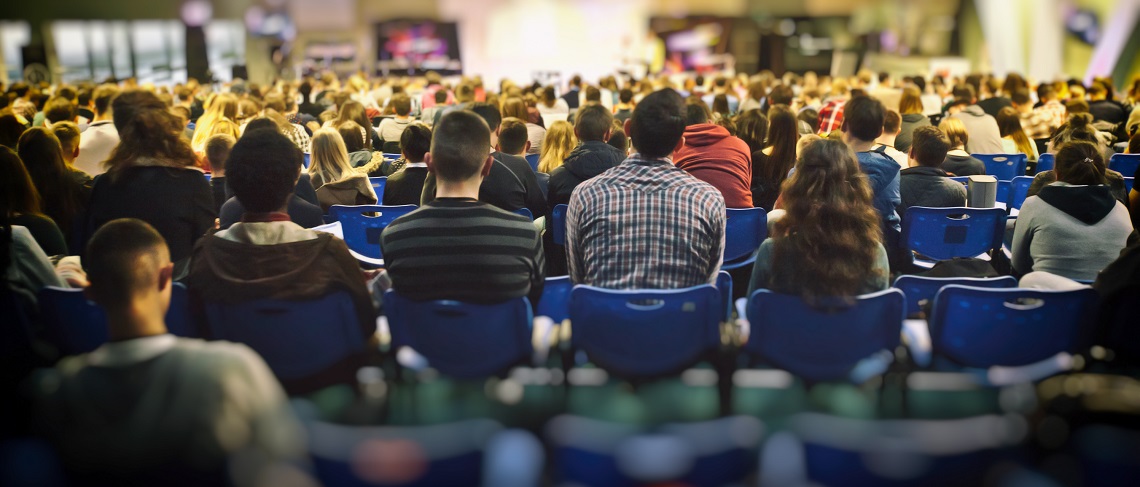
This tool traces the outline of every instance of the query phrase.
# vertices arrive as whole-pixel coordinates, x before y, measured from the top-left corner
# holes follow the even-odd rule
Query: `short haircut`
[[[302,154],[299,148],[285,136],[274,130],[257,130],[248,132],[235,143],[226,162],[227,183],[247,212],[264,213],[276,211],[284,207],[289,197],[293,193],[302,165]]]
[[[628,88],[622,88],[619,93],[619,101],[622,103],[630,103],[633,98],[633,91]]]
[[[710,115],[708,107],[702,102],[690,102],[685,104],[685,122],[687,126],[709,123]]]
[[[286,106],[285,97],[275,94],[264,97],[264,108],[274,110],[280,113],[286,113]]]
[[[345,144],[348,153],[358,152],[365,149],[364,138],[364,129],[358,124],[352,121],[346,121],[337,126],[336,129],[341,136]]]
[[[512,117],[503,119],[499,129],[499,144],[501,151],[510,154],[518,154],[524,151],[528,138],[528,133],[525,121]]]
[[[121,92],[117,86],[110,84],[104,84],[95,89],[93,94],[93,98],[95,109],[95,114],[100,115],[106,113],[108,109],[110,109],[112,100]]]
[[[952,90],[952,96],[956,99],[962,99],[967,100],[968,103],[972,103],[975,98],[976,100],[977,93],[975,87],[969,84],[958,84]]]
[[[492,132],[498,129],[502,121],[502,116],[498,107],[492,104],[484,102],[480,102],[471,104],[469,110],[481,117],[490,129]]]
[[[1055,157],[1055,166],[1054,170],[1059,181],[1075,185],[1096,185],[1105,184],[1105,178],[1106,166],[1102,155],[1097,145],[1086,141],[1075,140],[1062,144]]]
[[[781,104],[790,106],[795,96],[792,87],[785,85],[777,85],[771,89],[768,95],[768,105],[772,106]]]
[[[80,140],[80,131],[78,127],[74,122],[68,121],[53,123],[51,129],[54,134],[59,140],[65,155],[68,156],[78,147]]]
[[[149,224],[137,219],[124,218],[110,221],[99,228],[93,235],[87,244],[84,262],[90,287],[97,303],[106,308],[121,308],[128,305],[138,292],[156,284],[159,271],[169,262],[169,250],[163,237]]]
[[[588,86],[585,90],[585,100],[588,102],[601,102],[601,92],[598,87],[592,86]]]
[[[886,110],[881,102],[873,98],[865,96],[860,96],[853,98],[845,104],[843,113],[844,119],[842,123],[845,132],[862,141],[873,141],[882,135]]]
[[[891,110],[887,110],[884,114],[884,118],[883,129],[884,133],[888,133],[893,134],[899,132],[901,128],[901,117],[898,112]]]
[[[611,112],[601,105],[592,105],[581,108],[577,113],[574,127],[578,137],[583,141],[605,141],[605,136],[607,131],[611,130],[613,122],[613,116]]]
[[[912,135],[911,155],[921,166],[930,167],[939,167],[945,161],[946,155],[951,147],[950,140],[939,128],[932,126],[923,126],[915,129]]]
[[[408,95],[402,93],[391,96],[390,104],[394,111],[399,116],[408,116],[411,112],[411,100]]]
[[[280,132],[280,127],[272,120],[266,117],[258,117],[251,120],[247,123],[243,133],[248,133],[263,130],[270,130]]]
[[[76,107],[72,100],[61,96],[57,96],[50,99],[44,108],[44,117],[47,122],[54,123],[66,121],[73,121],[76,117]]]
[[[1026,89],[1018,87],[1010,94],[1011,103],[1024,106],[1029,104],[1031,100],[1029,93]]]
[[[630,120],[630,133],[635,149],[645,157],[659,158],[669,156],[683,136],[686,126],[684,116],[684,99],[675,91],[668,88],[648,94],[636,107]]]
[[[432,138],[432,132],[428,127],[421,123],[414,123],[406,127],[400,136],[399,145],[401,150],[411,162],[423,162],[424,156],[430,149]]]
[[[76,100],[78,105],[82,107],[86,107],[90,104],[92,96],[92,91],[90,88],[86,88],[79,91]]]
[[[1088,92],[1089,95],[1095,95],[1099,96],[1103,95],[1107,95],[1108,91],[1104,84],[1102,82],[1096,81],[1089,87]]]
[[[490,136],[491,130],[485,120],[474,112],[464,110],[448,112],[435,127],[431,144],[431,160],[434,174],[441,180],[453,182],[465,181],[479,174],[490,152]]]
[[[940,121],[939,128],[948,138],[952,147],[963,147],[968,143],[969,135],[965,128],[965,126],[959,119],[948,117]]]
[[[443,104],[447,102],[448,96],[448,91],[443,89],[437,89],[434,94],[434,101],[438,104]]]
[[[210,136],[206,141],[204,147],[205,156],[210,166],[214,170],[225,170],[225,163],[228,158],[232,148],[237,140],[231,135],[222,133]]]

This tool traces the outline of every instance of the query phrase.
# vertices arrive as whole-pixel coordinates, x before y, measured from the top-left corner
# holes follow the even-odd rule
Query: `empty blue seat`
[[[725,245],[722,268],[728,270],[752,265],[755,261],[757,249],[767,237],[767,212],[762,208],[752,208],[740,209],[728,208],[726,212]]]
[[[905,297],[899,289],[890,289],[845,300],[841,298],[823,298],[813,306],[798,296],[778,294],[762,288],[751,295],[747,303],[746,314],[752,330],[748,341],[742,348],[743,352],[804,379],[809,382],[850,381],[858,383],[885,371],[891,362],[891,355],[900,342],[905,308]]]
[[[1036,173],[1039,173],[1050,170],[1053,170],[1055,163],[1055,154],[1043,153],[1039,157],[1036,169]]]
[[[384,192],[386,185],[387,179],[386,175],[381,177],[368,177],[369,181],[376,195],[378,204],[382,204],[383,200]]]
[[[569,318],[569,301],[570,295],[573,285],[570,281],[569,276],[556,277],[546,278],[542,294],[535,313],[536,316],[545,316],[550,318],[556,323],[560,323]]]
[[[724,312],[720,294],[711,284],[673,290],[612,290],[580,285],[572,290],[570,300],[570,318],[572,325],[572,347],[587,354],[591,362],[622,378],[635,379],[649,379],[677,372],[698,361],[720,344],[719,324]]]
[[[526,208],[520,208],[514,211],[514,213],[515,213],[528,218],[528,219],[533,221],[534,217],[530,210]]]
[[[47,287],[38,292],[38,302],[39,318],[47,340],[57,348],[62,356],[90,352],[108,341],[109,335],[105,313],[100,307],[86,299],[82,289]],[[165,318],[168,330],[172,334],[184,337],[197,337],[198,335],[191,322],[186,287],[180,283],[173,283],[171,290],[171,303]]]
[[[554,243],[560,245],[565,245],[566,223],[565,217],[568,205],[564,204],[554,205],[552,212],[552,221],[550,224],[551,231],[553,232],[552,238]]]
[[[972,154],[973,157],[979,159],[985,164],[986,174],[996,177],[998,180],[1011,181],[1014,177],[1025,175],[1027,155],[1023,154]]]
[[[267,299],[234,304],[206,302],[204,306],[207,325],[211,338],[246,344],[261,356],[288,391],[300,393],[351,380],[359,358],[365,351],[366,339],[363,335],[353,298],[346,292],[340,291],[309,301],[291,301]]]
[[[1034,178],[1029,176],[1020,176],[1012,179],[1008,203],[1008,208],[1013,209],[1020,209],[1023,204]]]
[[[379,242],[383,230],[397,218],[418,209],[416,205],[383,206],[377,205],[346,206],[342,205],[333,205],[330,209],[330,214],[335,220],[341,223],[344,241],[352,251],[358,254],[357,258],[363,262],[376,265],[382,265],[382,254]]]
[[[1007,215],[1004,210],[996,208],[946,208],[910,207],[905,214],[902,227],[902,240],[904,247],[927,257],[937,260],[946,260],[958,257],[974,257],[1000,247],[1002,243]]]
[[[525,157],[526,160],[531,167],[534,172],[538,173],[538,167],[540,160],[540,154],[527,154]]]
[[[1108,169],[1116,171],[1127,177],[1134,177],[1140,164],[1140,154],[1113,154],[1108,161]]]
[[[1002,205],[1007,205],[1010,198],[1012,185],[1011,181],[1003,180],[998,180],[995,192],[995,204]]]
[[[385,312],[391,332],[393,349],[406,346],[426,358],[431,366],[443,374],[457,379],[476,379],[497,375],[532,356],[532,310],[527,298],[518,298],[495,304],[472,304],[451,300],[413,301],[390,289],[385,295]]]
[[[1016,288],[1018,284],[1017,279],[1011,276],[1004,276],[992,278],[942,278],[913,275],[902,275],[897,278],[893,287],[901,290],[906,297],[907,307],[907,316],[913,315],[921,311],[923,301],[931,302],[942,287],[953,284],[989,288]]]

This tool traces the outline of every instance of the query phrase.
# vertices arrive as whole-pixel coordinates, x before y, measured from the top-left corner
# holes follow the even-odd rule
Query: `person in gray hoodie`
[[[1000,131],[995,118],[985,113],[984,109],[976,104],[976,97],[969,85],[955,89],[955,100],[948,106],[949,117],[961,120],[969,135],[969,139],[966,148],[970,154],[1000,154],[1004,152]]]

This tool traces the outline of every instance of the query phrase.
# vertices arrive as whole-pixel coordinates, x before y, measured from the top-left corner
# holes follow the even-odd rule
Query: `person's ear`
[[[493,156],[489,155],[485,161],[480,173],[483,178],[487,177],[491,170],[494,160]]]
[[[78,144],[73,148],[72,153],[72,158],[77,158],[79,154],[79,146]]]
[[[159,270],[158,288],[159,291],[166,291],[170,286],[172,282],[174,264],[169,262]]]
[[[531,151],[532,145],[531,143],[528,139],[525,144],[525,148],[524,153],[529,153],[530,149]]]
[[[686,137],[682,136],[673,150],[675,152],[680,150],[684,147],[685,143],[685,138]]]
[[[612,135],[612,129],[608,129],[605,133],[603,137],[603,141],[608,142]],[[578,140],[581,140],[580,136]]]
[[[432,159],[432,154],[428,151],[424,156],[424,162],[427,168],[429,173],[435,175],[435,170],[434,165]]]

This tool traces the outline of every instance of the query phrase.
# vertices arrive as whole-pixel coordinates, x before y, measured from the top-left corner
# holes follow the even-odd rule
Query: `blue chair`
[[[722,302],[725,312],[723,316],[722,321],[727,323],[731,321],[733,302],[733,288],[734,284],[730,273],[724,270],[718,272],[715,286],[720,294]]]
[[[211,181],[212,175],[209,173],[205,173],[203,174],[208,184]]]
[[[749,340],[742,348],[742,352],[789,372],[811,383],[835,381],[848,381],[859,383],[884,372],[893,358],[893,350],[899,345],[905,309],[905,297],[899,289],[891,289],[855,297],[853,302],[837,298],[824,298],[813,307],[798,296],[779,294],[761,288],[748,299],[746,312],[751,328]]]
[[[551,230],[553,233],[552,238],[554,243],[560,245],[565,245],[566,222],[565,217],[568,205],[564,204],[554,205],[552,212],[552,221],[550,225]]]
[[[515,213],[528,218],[528,219],[533,221],[534,217],[530,210],[526,208],[520,208],[514,211],[514,213]]]
[[[311,154],[309,153],[304,153],[303,156],[303,165],[305,169],[308,169],[310,165],[311,161]]]
[[[767,237],[767,212],[762,208],[755,208],[737,209],[731,208],[726,210],[725,245],[722,268],[726,270],[730,270],[750,266],[755,262],[757,249]]]
[[[573,285],[570,281],[569,276],[554,277],[546,278],[542,295],[538,304],[535,315],[549,317],[556,323],[560,323],[569,318],[569,301],[570,295]]]
[[[720,343],[719,326],[724,310],[720,294],[711,284],[675,290],[612,290],[580,285],[572,290],[570,297],[570,318],[572,325],[571,347],[585,352],[591,362],[620,377],[628,379],[652,379],[677,372],[701,360],[707,353],[716,349]]]
[[[544,199],[548,199],[548,189],[549,185],[550,175],[546,173],[536,173],[537,182],[542,193]]]
[[[403,155],[399,153],[382,153],[382,157],[387,160],[393,161],[399,159]]]
[[[942,287],[953,284],[987,288],[1015,288],[1019,285],[1017,279],[1011,276],[1004,276],[992,278],[945,278],[927,277],[916,275],[903,275],[898,277],[892,286],[902,291],[906,297],[907,307],[906,316],[911,316],[920,312],[924,301],[931,302]]]
[[[983,370],[998,366],[1011,368],[1035,364],[1066,356],[1081,345],[1080,333],[1084,324],[1094,313],[1097,295],[1091,288],[1069,291],[1022,289],[992,289],[954,285],[942,287],[935,297],[929,327],[933,352],[962,366]],[[1061,369],[1044,370],[1045,376],[1065,369],[1064,359],[1057,362]],[[1028,369],[1027,373],[1036,375],[1025,380],[1041,378],[1042,369]],[[999,379],[988,374],[986,381],[995,382]]]
[[[1033,177],[1027,176],[1020,176],[1013,179],[1011,183],[1011,188],[1008,201],[1008,209],[1020,209],[1027,197],[1028,191],[1034,179]]]
[[[954,176],[949,178],[950,179],[964,185],[968,187],[969,176]]]
[[[94,303],[87,300],[82,289],[47,287],[38,292],[38,305],[40,321],[45,333],[45,338],[57,348],[62,356],[89,352],[106,343],[109,337],[105,312]],[[171,301],[165,319],[168,330],[171,334],[184,337],[198,337],[190,317],[186,287],[181,283],[173,283]]]
[[[910,207],[904,216],[901,239],[905,248],[917,252],[923,256],[937,260],[946,260],[958,257],[974,257],[1001,247],[1007,215],[1004,210],[997,208],[946,208]],[[920,265],[929,264],[919,261],[915,262]]]
[[[998,180],[995,192],[995,204],[1006,205],[1008,208],[1008,202],[1010,198],[1012,183],[1011,181],[1002,180]]]
[[[385,309],[392,337],[392,348],[409,347],[427,359],[431,367],[443,374],[458,379],[478,379],[496,375],[529,358],[532,354],[531,329],[533,317],[529,301],[525,298],[519,298],[496,304],[473,304],[450,300],[414,301],[403,296],[394,290],[389,290],[385,295]]]
[[[377,198],[377,204],[382,204],[386,183],[388,178],[385,176],[380,177],[369,177],[370,186],[371,185]]]
[[[353,206],[333,205],[330,209],[330,214],[335,220],[341,223],[344,241],[352,251],[356,253],[355,257],[362,262],[373,265],[383,265],[383,258],[379,242],[383,230],[396,219],[417,209],[416,205],[383,206],[379,205],[369,205]]]
[[[1053,169],[1055,165],[1055,154],[1043,153],[1039,157],[1036,169],[1036,173],[1039,173]]]
[[[540,160],[539,154],[527,154],[525,157],[526,160],[531,167],[534,172],[538,173],[538,167]]]
[[[338,383],[351,382],[358,360],[366,350],[366,338],[362,332],[356,307],[350,294],[338,291],[314,300],[294,301],[267,299],[234,304],[211,302],[204,303],[206,322],[210,335],[214,339],[243,343],[258,353],[290,393],[301,393]]]
[[[996,177],[998,180],[1009,181],[1015,177],[1025,175],[1027,159],[1027,155],[1023,154],[972,154],[972,156],[980,160],[985,164],[986,174]]]
[[[1124,177],[1124,183],[1126,190],[1126,192],[1131,192],[1134,186],[1134,177]]]
[[[1116,171],[1127,177],[1134,177],[1140,164],[1140,154],[1115,154],[1110,157],[1108,164],[1108,169]]]

